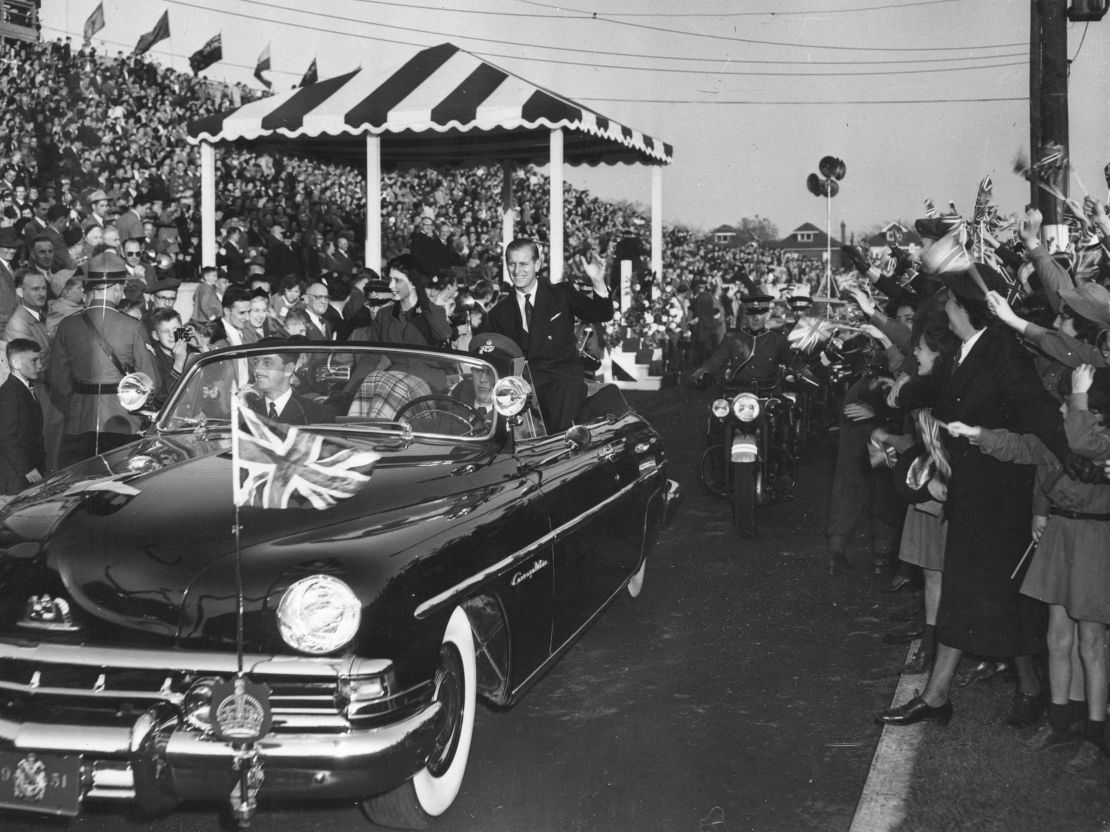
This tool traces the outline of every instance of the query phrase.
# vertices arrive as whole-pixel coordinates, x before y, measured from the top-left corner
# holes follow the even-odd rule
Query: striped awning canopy
[[[244,105],[236,109],[194,121],[188,125],[189,142],[246,142],[282,152],[363,158],[366,134],[380,135],[382,164],[388,167],[458,165],[504,161],[542,164],[548,162],[550,129],[564,129],[564,159],[569,164],[630,163],[660,165],[672,162],[672,146],[617,122],[556,93],[529,82],[447,42],[421,51],[387,77],[360,70]]]

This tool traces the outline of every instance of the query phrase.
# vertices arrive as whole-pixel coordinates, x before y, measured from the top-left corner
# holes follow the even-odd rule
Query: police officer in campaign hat
[[[50,357],[49,372],[51,394],[64,415],[63,435],[58,464],[62,467],[132,441],[140,427],[140,418],[124,409],[117,397],[118,382],[130,372],[145,372],[157,387],[158,373],[154,359],[146,347],[147,335],[140,320],[117,311],[129,273],[122,258],[110,250],[94,256],[85,265],[85,287],[89,300],[86,309],[64,318],[59,325]]]

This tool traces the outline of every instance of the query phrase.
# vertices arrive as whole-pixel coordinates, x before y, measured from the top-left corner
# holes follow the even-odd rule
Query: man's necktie
[[[35,386],[34,384],[28,386],[28,389],[31,394],[33,399],[37,400],[37,396]]]
[[[279,417],[274,402],[270,401],[268,404],[268,417],[273,420],[275,420]]]
[[[529,297],[526,296],[525,303],[525,328],[530,333],[532,327],[533,315],[533,305]]]

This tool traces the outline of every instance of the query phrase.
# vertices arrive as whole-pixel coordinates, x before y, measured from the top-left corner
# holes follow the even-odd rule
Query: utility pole
[[[1063,147],[1065,163],[1053,180],[1046,183],[1064,194],[1068,194],[1069,180],[1068,148],[1069,144],[1068,100],[1067,18],[1067,0],[1031,0],[1030,77],[1030,162],[1037,161],[1044,146],[1054,144]],[[1063,204],[1044,190],[1031,185],[1031,203],[1039,208],[1043,216],[1043,237],[1053,251],[1061,250],[1068,241],[1067,228],[1063,221]]]

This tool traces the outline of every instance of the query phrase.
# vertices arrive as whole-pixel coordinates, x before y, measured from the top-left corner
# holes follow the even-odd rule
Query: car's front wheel
[[[450,807],[461,789],[472,740],[476,702],[476,679],[474,642],[469,620],[462,608],[455,608],[445,631],[435,675],[433,699],[443,707],[446,718],[429,755],[426,767],[415,774],[413,778],[392,791],[364,801],[365,812],[374,823],[384,826],[403,829],[424,829],[431,819],[442,814]]]

